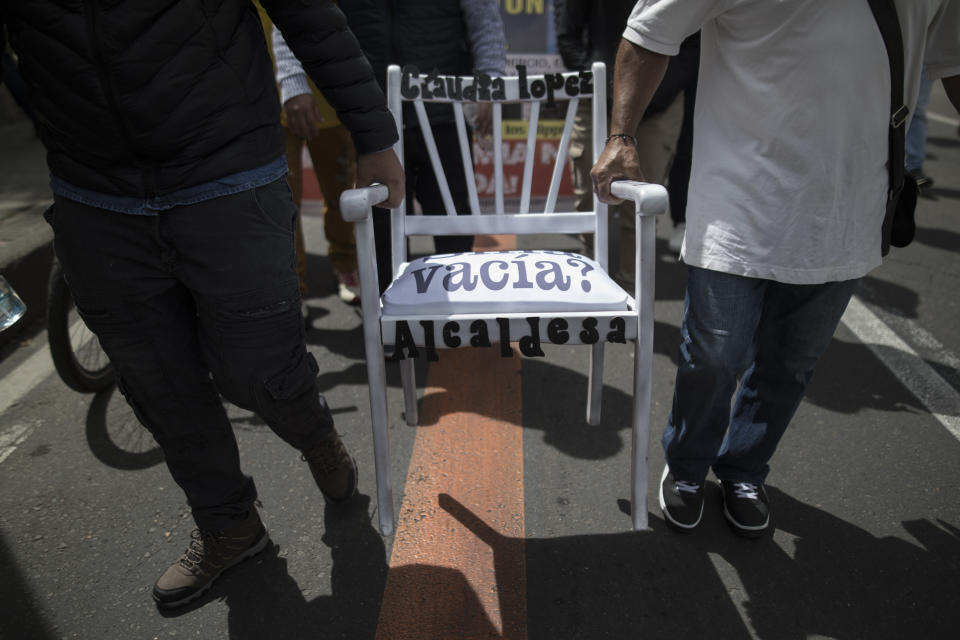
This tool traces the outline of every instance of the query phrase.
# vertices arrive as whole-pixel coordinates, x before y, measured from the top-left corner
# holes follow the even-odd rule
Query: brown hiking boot
[[[326,499],[333,502],[344,502],[356,495],[358,478],[355,460],[347,451],[335,429],[331,428],[321,443],[311,449],[302,451],[302,459],[307,462],[316,484]]]
[[[234,527],[220,532],[206,532],[196,529],[191,533],[190,544],[180,559],[169,567],[160,577],[153,588],[153,597],[159,607],[167,609],[180,607],[200,597],[224,571],[263,550],[269,542],[269,537],[255,508],[251,508],[246,520]]]

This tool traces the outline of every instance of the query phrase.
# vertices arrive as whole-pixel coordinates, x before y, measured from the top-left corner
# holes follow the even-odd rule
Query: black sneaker
[[[934,181],[932,178],[921,171],[910,171],[911,176],[914,178],[919,195],[923,197],[931,197],[931,191],[934,186]]]
[[[667,523],[678,531],[687,532],[698,526],[702,518],[704,502],[703,483],[675,479],[669,468],[665,466],[660,486],[659,497],[660,506]]]
[[[761,537],[769,528],[770,518],[768,500],[763,484],[727,481],[720,480],[723,500],[725,517],[735,533],[744,537],[753,538]]]
[[[302,459],[307,462],[317,485],[326,499],[335,502],[344,502],[356,495],[358,480],[357,467],[354,459],[347,451],[335,429],[331,428],[323,442],[311,449],[302,452]]]
[[[200,597],[224,571],[257,554],[267,546],[269,537],[261,522],[256,510],[252,508],[246,519],[236,526],[224,531],[206,532],[196,529],[191,534],[191,540],[183,555],[162,574],[153,588],[153,597],[158,607],[165,609],[171,609],[183,606]]]

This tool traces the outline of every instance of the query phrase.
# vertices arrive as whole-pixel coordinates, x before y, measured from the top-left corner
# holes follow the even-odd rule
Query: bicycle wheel
[[[63,382],[73,390],[84,393],[97,392],[108,388],[114,381],[113,367],[95,335],[91,332],[77,312],[59,262],[54,258],[48,288],[47,322],[49,345],[54,365]]]

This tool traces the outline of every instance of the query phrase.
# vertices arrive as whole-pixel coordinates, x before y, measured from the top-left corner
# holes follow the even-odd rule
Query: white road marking
[[[34,387],[52,373],[54,369],[49,347],[45,345],[4,377],[0,382],[0,416],[9,408],[16,403]]]
[[[751,594],[744,585],[736,568],[720,554],[715,552],[708,552],[708,556],[721,583],[725,586],[729,600],[739,615],[748,634],[752,639],[760,636],[752,623],[752,618],[748,609]]]
[[[928,120],[931,120],[949,125],[955,127],[960,126],[960,119],[950,117],[928,111],[926,115]]]
[[[16,424],[0,433],[0,463],[2,463],[8,456],[14,452],[19,445],[23,443],[33,430],[36,425],[35,423],[25,425],[21,424]]]
[[[52,373],[54,369],[48,345],[33,354],[0,380],[0,416]],[[0,429],[0,464],[30,435],[36,425],[36,422],[29,424],[17,424]]]
[[[960,358],[945,348],[933,335],[910,319],[895,315],[881,309],[875,311],[881,321],[889,327],[903,335],[907,335],[908,343],[920,350],[922,356],[926,361],[935,363],[954,370],[960,373]]]
[[[897,377],[921,402],[940,423],[956,438],[960,441],[960,394],[949,384],[903,340],[855,296],[849,304],[842,321]],[[941,361],[952,363],[959,361],[953,354],[945,353]]]

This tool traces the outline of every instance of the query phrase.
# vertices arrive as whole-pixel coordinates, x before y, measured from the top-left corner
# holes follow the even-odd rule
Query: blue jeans
[[[794,285],[689,267],[679,358],[672,409],[662,440],[667,463],[676,478],[703,482],[711,466],[718,479],[762,483],[769,470],[768,463],[803,396],[817,360],[827,348],[858,280],[811,285]]]
[[[921,75],[921,79],[918,97],[913,116],[907,131],[905,141],[905,168],[912,173],[922,172],[923,165],[925,158],[925,147],[927,132],[927,123],[926,110],[929,97],[931,91],[932,83],[924,70]]]

